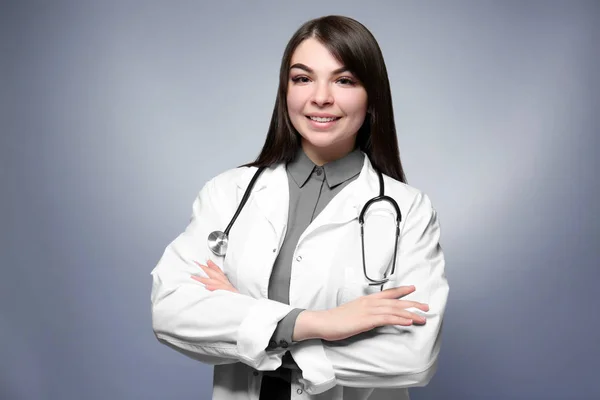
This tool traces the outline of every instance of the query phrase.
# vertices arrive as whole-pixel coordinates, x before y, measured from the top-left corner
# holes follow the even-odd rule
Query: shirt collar
[[[364,163],[364,155],[361,150],[357,148],[342,158],[325,164],[323,167],[325,174],[325,179],[329,187],[332,188],[354,177],[360,173]],[[294,160],[287,165],[288,172],[299,187],[303,187],[309,178],[316,166],[308,157],[304,152],[300,146]]]

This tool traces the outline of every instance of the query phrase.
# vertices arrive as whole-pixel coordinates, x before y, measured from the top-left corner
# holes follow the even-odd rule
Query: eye
[[[342,77],[338,79],[337,82],[343,85],[351,86],[356,84],[356,82],[354,79],[347,77]]]
[[[307,83],[309,82],[309,78],[305,76],[296,76],[291,78],[292,82],[297,83]]]

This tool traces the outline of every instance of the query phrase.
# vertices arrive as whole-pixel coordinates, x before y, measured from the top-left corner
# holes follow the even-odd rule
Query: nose
[[[313,94],[312,102],[320,107],[332,104],[333,102],[333,96],[328,82],[322,82],[324,83],[319,83],[315,85],[315,90]]]

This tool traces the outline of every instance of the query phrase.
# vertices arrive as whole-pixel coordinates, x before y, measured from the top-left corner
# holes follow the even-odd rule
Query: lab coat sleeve
[[[202,284],[190,278],[191,274],[204,275],[194,261],[205,262],[209,256],[222,267],[222,258],[216,259],[207,246],[208,233],[217,229],[224,229],[236,208],[234,186],[230,179],[216,177],[205,185],[194,202],[191,220],[184,232],[168,245],[160,260],[151,273],[153,280],[151,299],[153,329],[159,341],[193,358],[209,364],[221,364],[241,362],[259,370],[273,370],[280,366],[285,349],[267,352],[266,348],[279,320],[293,310],[292,306],[266,299],[259,299],[223,290],[207,291]]]
[[[386,288],[414,284],[417,290],[403,299],[427,303],[431,309],[427,312],[417,311],[428,319],[424,326],[384,326],[341,341],[331,342],[319,340],[310,340],[298,343],[291,351],[303,374],[302,382],[308,393],[318,394],[336,385],[372,388],[397,388],[426,385],[435,373],[440,345],[442,321],[449,290],[444,271],[445,265],[443,253],[439,244],[440,230],[437,215],[426,195],[419,192],[415,197],[405,219],[397,255],[395,279],[387,284]]]

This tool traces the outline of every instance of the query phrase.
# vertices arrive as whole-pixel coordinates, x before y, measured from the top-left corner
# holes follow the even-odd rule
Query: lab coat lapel
[[[284,164],[280,163],[278,165],[265,169],[257,180],[250,196],[249,202],[253,200],[271,226],[277,238],[281,240],[287,222],[289,203],[289,192],[286,172]],[[250,168],[247,173],[242,175],[238,185],[241,191],[240,199],[257,169],[255,168]]]
[[[336,195],[304,232],[300,238],[300,241],[320,227],[332,224],[342,224],[352,220],[357,219],[364,204],[370,199],[379,194],[379,187],[377,174],[365,153],[365,158],[363,166],[358,178],[346,186],[341,192]]]

